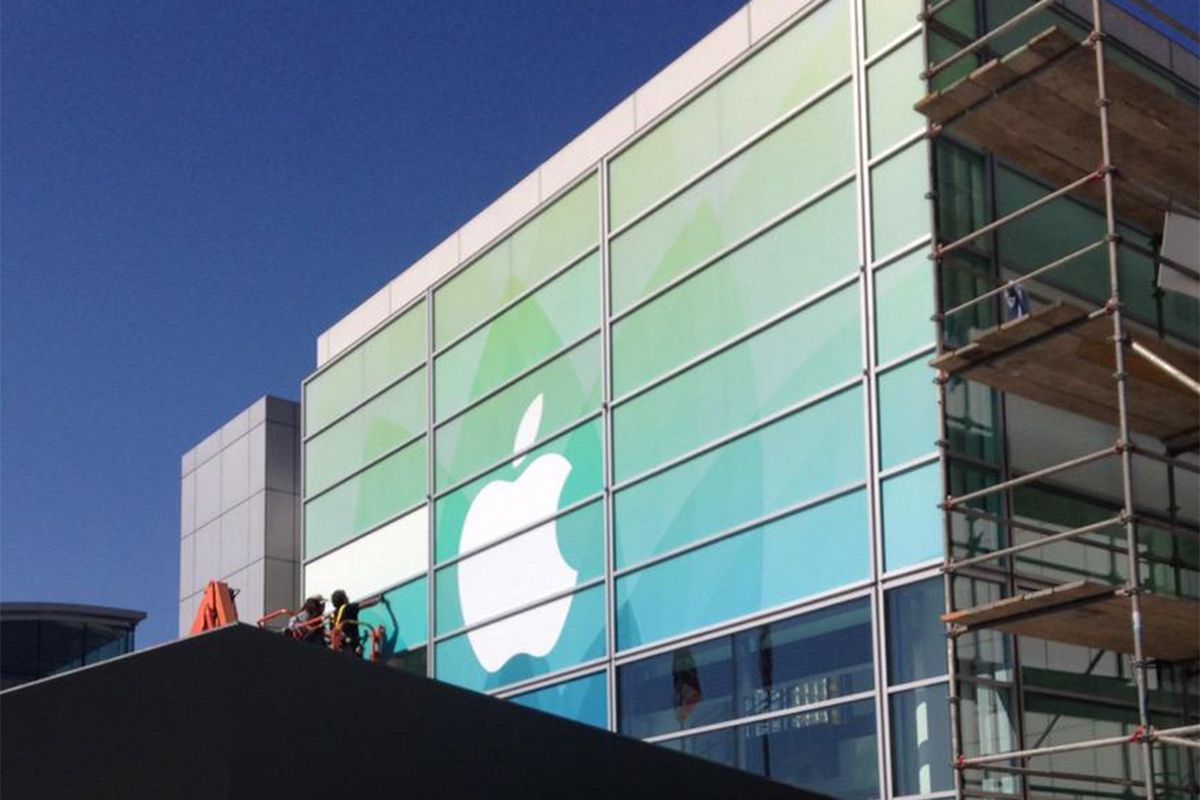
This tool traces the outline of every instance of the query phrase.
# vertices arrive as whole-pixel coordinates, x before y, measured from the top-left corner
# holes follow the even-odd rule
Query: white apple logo
[[[555,521],[548,522],[458,564],[458,588],[463,619],[468,626],[576,585],[577,573],[564,559],[558,545]],[[565,457],[548,453],[533,460],[515,481],[494,480],[479,491],[466,514],[460,544],[460,553],[472,550],[557,511],[561,492],[572,467]],[[496,672],[513,657],[523,652],[538,658],[548,654],[559,640],[573,599],[569,595],[507,619],[469,632],[467,637],[481,666],[490,673]],[[513,447],[514,454],[534,443],[542,417],[543,399],[541,393],[530,402],[518,426]],[[520,468],[524,455],[512,459],[513,468]]]

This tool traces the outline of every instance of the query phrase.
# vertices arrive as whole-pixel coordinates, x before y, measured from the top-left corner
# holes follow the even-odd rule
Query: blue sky
[[[0,25],[0,173],[0,598],[108,604],[147,610],[138,646],[174,638],[177,624],[179,467],[181,454],[264,392],[296,398],[300,381],[314,368],[315,337],[522,177],[742,5],[738,0],[640,0],[636,2],[342,2],[303,0],[208,3],[5,0]]]
[[[221,3],[4,0],[0,25],[0,599],[103,603],[149,611],[138,638],[142,646],[174,637],[177,625],[179,456],[264,392],[295,398],[301,379],[313,370],[315,337],[437,243],[742,5],[740,0],[574,0],[441,2],[301,0],[239,0]],[[1196,0],[1155,0],[1163,8],[1195,16]]]

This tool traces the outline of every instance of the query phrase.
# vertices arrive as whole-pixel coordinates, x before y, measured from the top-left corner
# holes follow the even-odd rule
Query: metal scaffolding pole
[[[1105,50],[1101,0],[1092,0],[1092,30],[1090,42],[1094,51],[1104,193],[1104,200],[1110,285],[1110,308],[1113,326],[1113,342],[1120,442],[1130,442],[1126,350],[1127,339],[1125,334],[1119,280],[1119,248],[1115,210],[1114,179],[1109,124],[1109,107],[1105,71]],[[1150,730],[1151,720],[1148,701],[1146,667],[1140,591],[1141,587],[1132,481],[1132,455],[1128,448],[1122,447],[1119,454],[1125,519],[1131,623],[1134,649],[1133,662],[1138,704],[1139,722],[1143,729]],[[1156,800],[1151,742],[1144,738],[1140,743],[1142,767],[1147,800]]]

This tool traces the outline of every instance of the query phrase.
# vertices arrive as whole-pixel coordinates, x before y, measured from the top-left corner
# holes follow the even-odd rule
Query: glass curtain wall
[[[308,574],[344,574],[360,596],[381,596],[362,618],[385,629],[385,655],[398,666],[838,797],[934,795],[949,788],[944,644],[928,589],[941,559],[936,391],[927,363],[934,349],[928,147],[916,103],[925,56],[915,0],[825,0],[811,5],[673,110],[308,380],[305,385],[305,555]]]

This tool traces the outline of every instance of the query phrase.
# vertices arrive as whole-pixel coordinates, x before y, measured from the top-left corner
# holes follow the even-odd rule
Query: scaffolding
[[[1030,797],[1029,781],[1040,776],[1110,785],[1127,796],[1136,789],[1152,800],[1161,792],[1195,797],[1199,791],[1194,766],[1184,786],[1155,782],[1153,747],[1200,748],[1200,724],[1156,727],[1150,710],[1149,668],[1156,663],[1194,664],[1200,657],[1200,605],[1186,597],[1149,591],[1141,579],[1140,523],[1134,496],[1133,457],[1162,465],[1169,475],[1170,518],[1152,524],[1172,537],[1197,538],[1197,530],[1175,518],[1176,473],[1197,483],[1197,466],[1182,456],[1200,444],[1200,363],[1195,346],[1143,330],[1127,318],[1119,277],[1121,250],[1144,257],[1195,282],[1197,272],[1119,235],[1118,218],[1151,231],[1161,228],[1164,211],[1199,216],[1200,126],[1195,106],[1107,53],[1101,0],[1093,0],[1081,40],[1055,24],[1001,56],[994,53],[1001,36],[1010,39],[1057,3],[1039,0],[925,70],[931,91],[915,108],[926,116],[931,140],[948,133],[1059,188],[950,242],[938,235],[939,212],[933,214],[938,351],[933,361],[940,393],[945,561],[943,567],[952,746],[956,796]],[[958,651],[960,637],[984,629],[1129,655],[1136,693],[1137,727],[1131,734],[971,755],[964,753]],[[951,482],[946,385],[959,377],[1115,427],[1114,444],[1046,467],[957,494]],[[1104,236],[1073,251],[946,309],[943,294],[943,271],[947,257],[1069,195],[1103,209]],[[1110,517],[1066,530],[1048,528],[980,508],[979,501],[1100,462],[1116,463],[1121,507]],[[1107,256],[1107,297],[1093,307],[1081,299],[1057,297],[976,334],[967,344],[949,341],[947,321],[964,311],[989,306],[1001,317],[1000,300],[1091,254]],[[1058,583],[1017,573],[1018,554],[1115,530],[1124,540],[1113,547],[1124,560],[1124,581],[1115,585],[1088,578]],[[1117,747],[1136,748],[1141,780],[1039,769],[1029,761],[1066,752]],[[958,559],[954,531],[957,520],[984,521],[998,530],[996,548]],[[1005,598],[957,609],[955,579],[979,577],[1002,583]],[[966,775],[1009,774],[1020,789],[967,788]],[[927,2],[921,15],[927,43],[944,11],[958,1]],[[945,73],[966,63],[979,66],[950,83]],[[1157,439],[1164,452],[1137,444],[1134,433]],[[936,198],[938,159],[930,159]],[[1014,543],[1017,532],[1037,537]],[[1184,708],[1183,722],[1196,712]]]

